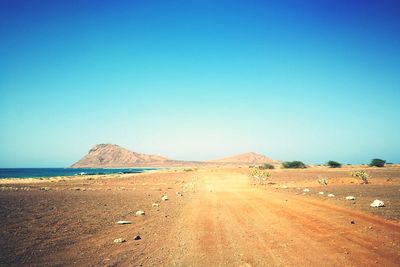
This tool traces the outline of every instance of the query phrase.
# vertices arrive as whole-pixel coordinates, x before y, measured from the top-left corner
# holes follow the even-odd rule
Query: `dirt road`
[[[376,217],[305,199],[272,189],[262,189],[251,186],[246,176],[238,174],[217,171],[203,176],[200,191],[196,198],[184,208],[183,214],[170,236],[169,240],[176,240],[175,251],[171,256],[167,265],[190,266],[398,266],[400,262],[400,225]]]

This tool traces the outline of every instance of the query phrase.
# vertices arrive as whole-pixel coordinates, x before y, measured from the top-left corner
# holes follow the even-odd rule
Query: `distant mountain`
[[[98,144],[89,150],[88,154],[69,167],[74,168],[93,168],[116,167],[122,167],[159,166],[204,166],[227,165],[255,165],[267,163],[276,164],[280,163],[280,161],[274,160],[263,155],[252,152],[242,154],[220,159],[203,162],[199,161],[188,161],[172,160],[162,156],[143,154],[131,151],[127,149],[114,144]]]
[[[88,154],[70,167],[75,168],[79,168],[108,167],[130,167],[139,166],[158,165],[156,164],[162,165],[170,159],[161,156],[144,154],[133,152],[129,150],[114,144],[98,144],[89,150]]]
[[[281,161],[275,160],[272,159],[266,156],[252,152],[248,152],[250,153],[247,153],[236,155],[229,157],[228,157],[210,161],[215,163],[234,164],[250,164],[248,165],[255,164],[266,164],[264,163],[276,164],[281,163]]]

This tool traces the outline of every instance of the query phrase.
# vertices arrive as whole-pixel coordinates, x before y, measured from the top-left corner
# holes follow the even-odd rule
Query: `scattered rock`
[[[328,194],[328,197],[335,197],[335,195],[333,194]]]
[[[123,221],[119,221],[116,223],[122,225],[127,224],[132,224],[132,222],[131,221],[127,221],[121,220]]]
[[[139,210],[135,213],[137,217],[138,216],[144,216],[145,214],[145,212],[141,210]]]
[[[286,189],[289,187],[285,185],[282,185],[281,188]]]
[[[159,204],[158,203],[154,203],[153,202],[152,207],[159,207]]]
[[[183,196],[183,194],[182,193],[178,191],[177,193],[176,191],[176,195],[179,196]]]
[[[325,192],[321,191],[317,193],[320,195],[324,195],[324,193]]]
[[[355,200],[355,197],[353,196],[348,196],[344,199],[349,200]]]
[[[139,234],[134,236],[134,240],[141,240],[142,239],[140,235]]]
[[[114,243],[122,243],[126,242],[126,240],[122,238],[118,238],[114,240]]]
[[[307,188],[303,189],[303,192],[309,192],[311,191]]]
[[[163,201],[165,201],[169,200],[169,199],[167,195],[163,195],[161,199]]]
[[[355,221],[353,220],[349,223],[354,224],[355,224]]]
[[[38,190],[42,190],[47,191],[51,189],[48,187],[42,187]]]
[[[372,207],[383,207],[385,206],[383,201],[376,199],[369,205]]]

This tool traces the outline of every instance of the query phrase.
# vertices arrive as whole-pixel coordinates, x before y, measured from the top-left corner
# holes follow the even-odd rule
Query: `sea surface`
[[[37,178],[46,177],[63,176],[86,175],[111,174],[115,174],[134,173],[140,173],[152,170],[155,170],[159,168],[0,168],[0,179],[9,178]]]

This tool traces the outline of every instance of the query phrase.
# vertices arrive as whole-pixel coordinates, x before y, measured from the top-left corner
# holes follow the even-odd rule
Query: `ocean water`
[[[106,174],[127,173],[140,173],[152,170],[155,170],[159,168],[94,168],[0,168],[0,179],[9,178],[37,178],[46,177],[63,176],[86,175]]]

